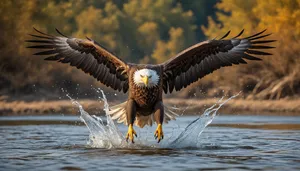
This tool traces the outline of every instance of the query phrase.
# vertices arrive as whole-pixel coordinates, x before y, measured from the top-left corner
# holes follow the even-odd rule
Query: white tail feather
[[[109,112],[108,110],[107,114],[110,115],[113,120],[117,120],[118,123],[124,123],[125,125],[129,124],[127,123],[126,114],[126,109],[127,101],[123,102],[123,103],[110,107]],[[146,116],[142,116],[140,115],[136,116],[135,125],[141,128],[142,128],[146,125],[152,126],[152,125],[155,121],[153,115],[153,114]],[[176,120],[176,116],[180,116],[173,111],[173,110],[177,110],[179,109],[175,108],[164,105],[164,123],[167,123],[171,120]]]

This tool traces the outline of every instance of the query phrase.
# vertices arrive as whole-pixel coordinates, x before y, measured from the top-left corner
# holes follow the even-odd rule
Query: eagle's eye
[[[145,76],[141,75],[139,76],[143,78]]]
[[[151,78],[153,76],[151,75],[147,78]]]

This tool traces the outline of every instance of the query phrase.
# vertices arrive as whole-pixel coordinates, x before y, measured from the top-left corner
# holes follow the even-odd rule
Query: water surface
[[[79,117],[69,116],[49,116],[15,117],[0,117],[0,170],[112,170],[196,170],[300,170],[300,117],[260,116],[224,116],[220,114],[213,121],[202,133],[198,147],[170,148],[157,147],[123,148],[108,149],[104,148],[93,148],[87,143],[89,140],[89,131],[85,125],[81,122]],[[175,132],[181,133],[187,125],[198,117],[193,116],[182,116],[164,127],[165,134],[169,135]],[[146,140],[155,144],[153,135],[155,127],[136,130],[140,138],[135,141]],[[128,129],[123,125],[117,125],[123,135]]]

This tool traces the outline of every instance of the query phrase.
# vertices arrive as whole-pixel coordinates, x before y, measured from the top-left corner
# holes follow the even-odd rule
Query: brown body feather
[[[129,68],[129,81],[129,88],[130,90],[128,99],[133,99],[136,103],[137,111],[137,115],[149,115],[153,113],[154,108],[155,104],[159,101],[162,101],[162,95],[163,91],[162,88],[162,79],[160,76],[159,80],[158,85],[151,88],[137,86],[134,82],[133,79],[134,72],[138,70],[147,68],[148,69],[154,70],[159,74],[157,75],[161,75],[162,71],[162,67],[155,65],[154,66],[148,65],[136,65],[138,66],[133,66]]]

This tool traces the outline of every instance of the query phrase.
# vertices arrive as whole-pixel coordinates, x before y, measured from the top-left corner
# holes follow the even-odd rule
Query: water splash
[[[171,133],[166,133],[171,135],[170,137],[166,137],[160,144],[154,143],[147,139],[147,136],[143,138],[138,138],[135,144],[127,143],[124,136],[115,124],[110,116],[111,115],[106,115],[106,123],[101,118],[94,115],[92,116],[87,113],[83,108],[81,104],[72,98],[67,94],[73,104],[79,108],[80,116],[81,120],[85,123],[90,132],[88,144],[89,146],[97,148],[152,148],[159,148],[157,147],[166,148],[174,148],[197,147],[200,141],[200,136],[206,127],[206,126],[210,124],[216,115],[218,110],[226,103],[230,100],[238,96],[239,93],[223,101],[223,97],[215,104],[209,108],[205,110],[203,114],[193,121],[180,133],[176,134],[174,128]],[[103,96],[98,99],[104,102],[104,110],[106,114],[109,110],[109,105],[107,101],[106,97],[104,93],[101,89],[95,89],[97,93],[101,94]],[[137,133],[140,134],[140,132]]]
[[[181,132],[177,138],[167,146],[179,148],[188,147],[194,147],[199,145],[200,140],[200,136],[201,134],[204,130],[212,121],[216,115],[218,110],[226,103],[230,100],[238,96],[240,94],[239,93],[235,95],[227,99],[228,100],[223,101],[223,97],[215,104],[210,107],[211,108],[206,109],[202,115],[193,121],[185,128],[183,132]]]
[[[109,115],[106,115],[106,122],[105,124],[101,118],[94,115],[92,116],[90,115],[85,111],[80,103],[72,98],[67,94],[66,96],[70,98],[72,103],[73,104],[79,108],[80,115],[80,119],[84,122],[88,129],[89,129],[90,133],[88,145],[92,147],[113,148],[120,148],[124,147],[125,141],[124,143],[124,138],[120,132],[117,128]],[[100,90],[96,90],[98,93],[101,92],[103,96],[103,98],[99,97],[104,103],[104,109],[105,113],[108,109],[109,111],[109,106],[107,102],[106,97],[103,91],[99,89]]]

